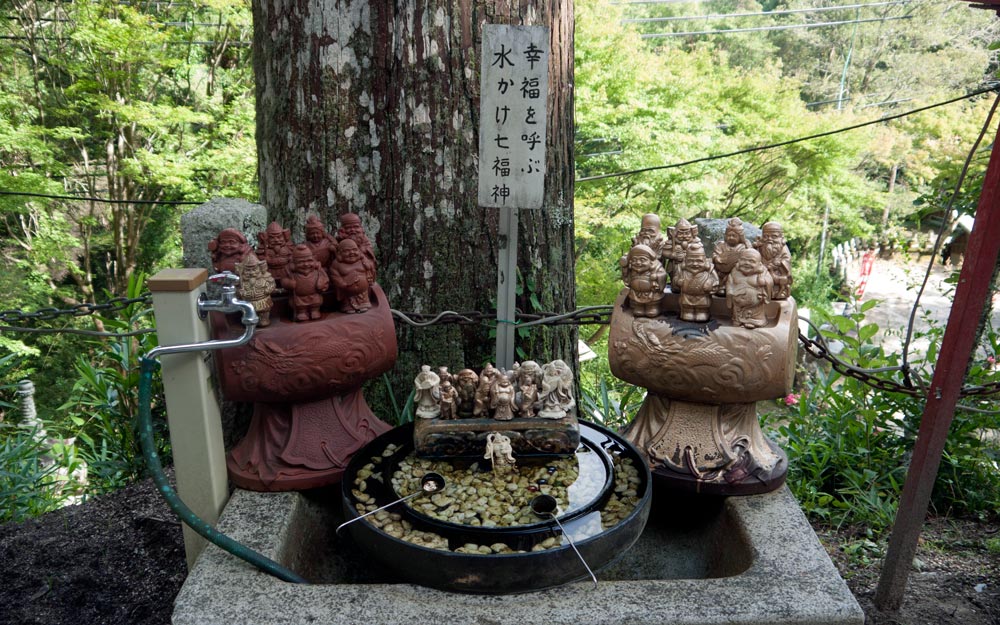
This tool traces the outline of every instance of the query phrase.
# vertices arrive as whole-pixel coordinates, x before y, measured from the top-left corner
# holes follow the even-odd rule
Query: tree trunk
[[[376,248],[380,282],[395,309],[433,314],[445,310],[494,312],[497,286],[498,210],[477,207],[480,28],[485,23],[549,26],[551,34],[545,208],[521,212],[518,257],[521,312],[570,311],[575,307],[573,251],[573,19],[572,0],[399,0],[389,3],[352,0],[254,0],[254,65],[257,83],[257,135],[261,200],[272,218],[282,222],[301,241],[306,215],[317,213],[332,230],[343,212],[358,212]],[[396,394],[407,393],[420,364],[478,367],[494,358],[494,346],[488,327],[451,325],[414,329],[397,323],[400,346]],[[558,330],[525,330],[517,342],[521,357],[544,361],[559,357],[573,363],[576,351],[576,330],[565,326]]]
[[[894,162],[891,168],[887,192],[888,196],[882,215],[881,224],[883,227],[887,225],[890,214],[891,205],[893,201],[892,196],[896,184],[898,171],[898,164]]]

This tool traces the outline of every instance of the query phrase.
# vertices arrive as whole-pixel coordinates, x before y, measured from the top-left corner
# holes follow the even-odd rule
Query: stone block
[[[185,267],[201,267],[211,269],[211,260],[207,246],[209,241],[217,236],[220,231],[226,228],[235,228],[244,234],[252,247],[256,245],[257,233],[263,231],[268,224],[266,207],[237,198],[214,198],[195,208],[181,217],[181,227],[183,250],[183,263]]]

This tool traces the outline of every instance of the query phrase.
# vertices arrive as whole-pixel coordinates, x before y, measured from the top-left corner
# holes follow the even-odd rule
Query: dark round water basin
[[[598,425],[581,422],[581,444],[574,457],[557,462],[543,458],[517,459],[519,474],[494,478],[488,462],[423,460],[413,458],[412,424],[404,425],[377,438],[356,454],[346,469],[342,485],[342,501],[346,521],[418,491],[423,473],[441,473],[446,481],[443,489],[423,493],[344,527],[361,549],[396,573],[401,580],[445,590],[493,594],[524,592],[552,587],[589,576],[580,556],[594,571],[614,560],[635,542],[647,522],[651,496],[649,469],[639,453],[618,435]],[[480,513],[483,499],[513,512],[503,516],[513,522],[493,524],[493,518]],[[477,484],[494,485],[499,494],[482,491],[467,495]],[[408,465],[415,475],[409,484],[399,477]],[[523,494],[504,487],[519,480]],[[478,504],[470,498],[481,494]],[[572,550],[571,539],[581,556]],[[536,510],[544,502],[543,514]]]

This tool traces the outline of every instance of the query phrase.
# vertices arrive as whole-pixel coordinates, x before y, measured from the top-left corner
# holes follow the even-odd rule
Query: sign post
[[[500,210],[499,237],[496,364],[502,370],[512,369],[514,356],[516,275],[517,269],[518,209],[537,209],[542,207],[544,190],[549,50],[549,28],[542,26],[520,26],[485,24],[482,33],[478,204]]]

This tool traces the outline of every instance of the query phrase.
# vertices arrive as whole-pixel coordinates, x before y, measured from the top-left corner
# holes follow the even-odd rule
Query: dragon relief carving
[[[248,354],[231,365],[239,378],[241,387],[247,392],[262,391],[272,393],[281,398],[328,388],[354,388],[367,379],[365,373],[375,363],[381,362],[387,357],[381,328],[364,331],[361,336],[325,325],[313,325],[308,327],[294,344],[290,345],[261,336],[250,343]]]
[[[713,388],[727,388],[742,392],[752,392],[763,388],[775,374],[777,364],[770,338],[762,333],[749,333],[739,336],[722,332],[716,332],[704,337],[682,337],[674,334],[670,325],[660,320],[636,318],[632,322],[633,336],[627,341],[617,341],[613,347],[624,357],[621,364],[626,371],[636,374],[651,367],[670,371],[670,376],[664,382],[665,388],[686,391],[696,387],[710,393]],[[637,351],[643,355],[639,358],[631,357]]]

